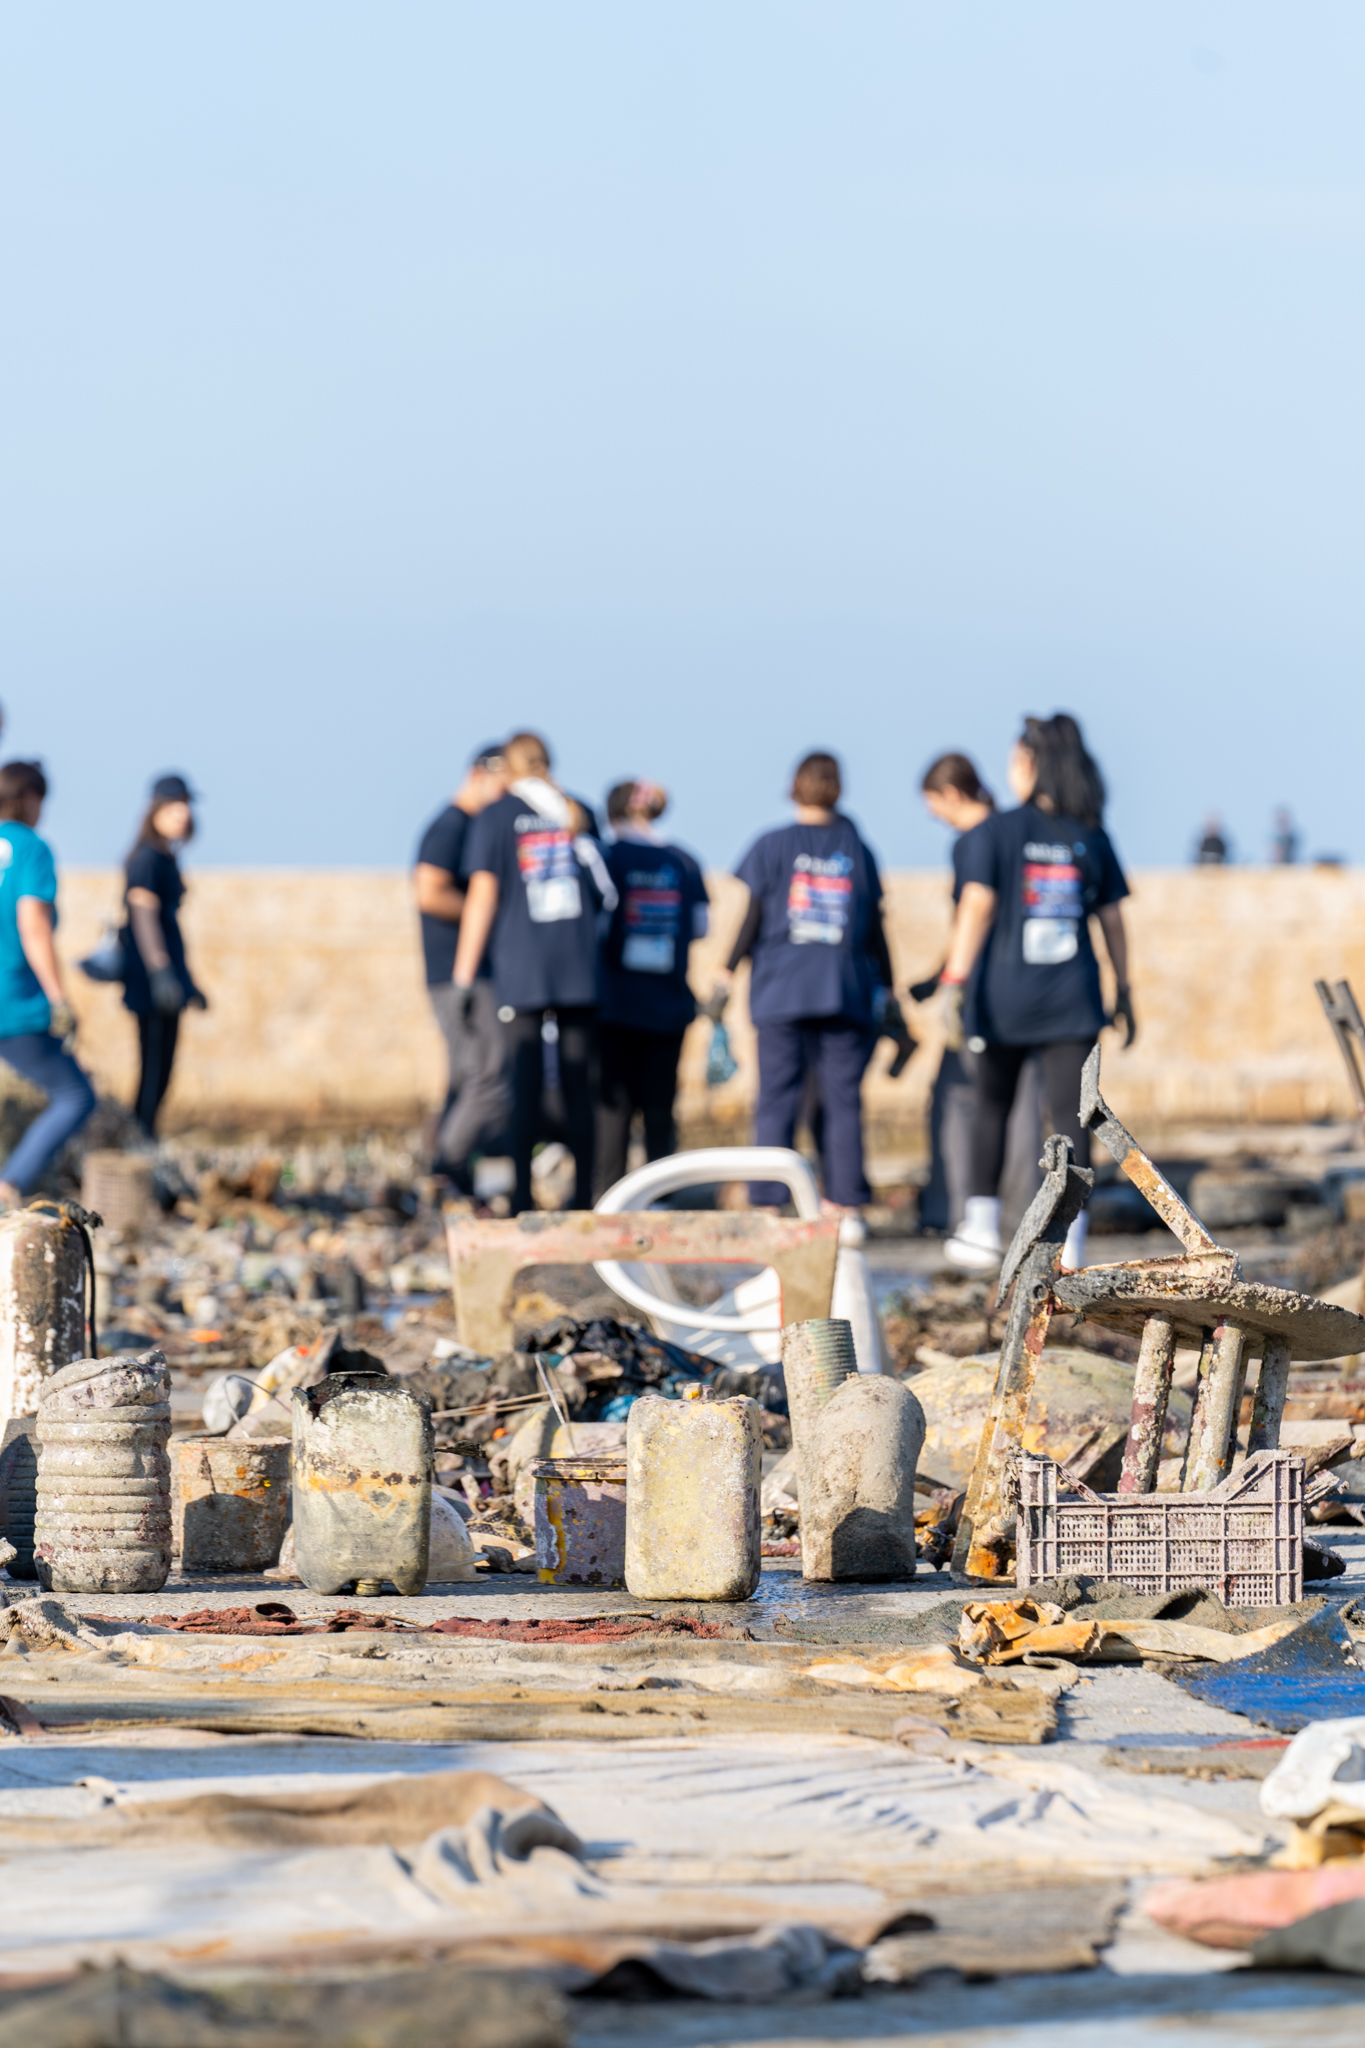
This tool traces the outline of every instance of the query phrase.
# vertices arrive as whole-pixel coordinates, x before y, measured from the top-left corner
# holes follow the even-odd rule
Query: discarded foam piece
[[[173,1488],[172,1524],[173,1546],[185,1571],[258,1572],[276,1564],[289,1516],[290,1445],[286,1442],[231,1439],[216,1434],[181,1438],[172,1446]]]
[[[429,1408],[395,1379],[378,1373],[339,1373],[293,1393],[291,1478],[295,1567],[299,1577],[314,1592],[331,1595],[353,1586],[361,1593],[379,1592],[386,1580],[407,1596],[421,1591],[429,1576],[433,1435]]]
[[[170,1432],[169,1377],[164,1353],[154,1347],[142,1354],[75,1362],[52,1375],[43,1388],[36,1429],[39,1454],[34,1554],[36,1575],[45,1590],[61,1592],[139,1592],[160,1590],[168,1576],[171,1560],[170,1468],[166,1448]]]
[[[452,1503],[433,1490],[431,1500],[430,1541],[428,1568],[428,1583],[441,1584],[464,1582],[477,1579],[476,1554],[464,1520]]]
[[[807,1441],[801,1487],[801,1548],[803,1578],[817,1581],[910,1579],[915,1573],[915,1472],[925,1433],[924,1411],[907,1385],[889,1377],[856,1374],[840,1383],[814,1418]]]
[[[806,1456],[818,1415],[838,1387],[857,1372],[852,1326],[845,1318],[814,1318],[786,1325],[781,1332],[782,1363],[799,1483],[804,1490],[806,1479]]]
[[[0,1421],[36,1413],[42,1388],[51,1375],[86,1355],[86,1241],[79,1225],[57,1203],[18,1209],[0,1218]]]
[[[531,1468],[534,1480],[533,1522],[539,1580],[554,1585],[625,1586],[627,1471],[625,1457],[560,1457],[536,1461]]]
[[[625,1582],[637,1598],[736,1601],[751,1598],[761,1574],[760,1470],[762,1441],[759,1405],[750,1398],[670,1400],[646,1396],[631,1405],[627,1426]]]

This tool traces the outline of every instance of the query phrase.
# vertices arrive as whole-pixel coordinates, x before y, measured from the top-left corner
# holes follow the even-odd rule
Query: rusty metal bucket
[[[276,1563],[289,1516],[290,1444],[282,1440],[235,1439],[206,1435],[179,1439],[172,1444],[172,1545],[185,1571],[260,1572]]]
[[[531,1468],[534,1481],[534,1526],[538,1575],[542,1582],[559,1585],[625,1586],[626,1468],[624,1458],[583,1458],[537,1460]]]
[[[397,1381],[383,1374],[339,1373],[293,1393],[291,1476],[296,1570],[311,1591],[331,1596],[353,1586],[362,1594],[379,1593],[386,1580],[407,1596],[425,1587],[429,1565],[433,1432],[428,1408]]]

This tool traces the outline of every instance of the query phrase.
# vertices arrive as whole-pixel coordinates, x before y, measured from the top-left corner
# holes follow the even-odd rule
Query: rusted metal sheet
[[[185,1571],[257,1572],[273,1566],[279,1555],[289,1515],[290,1444],[283,1440],[196,1436],[177,1440],[173,1447],[173,1543]]]
[[[788,1323],[829,1316],[838,1248],[839,1218],[785,1218],[758,1211],[649,1211],[612,1214],[589,1212],[527,1214],[505,1221],[483,1221],[451,1215],[447,1230],[460,1342],[491,1356],[511,1348],[513,1335],[510,1313],[514,1275],[527,1266],[590,1263],[602,1261],[760,1265],[775,1268],[780,1282],[782,1321]]]
[[[538,1577],[542,1583],[616,1588],[625,1586],[626,1506],[626,1465],[623,1457],[597,1459],[585,1457],[538,1460],[531,1467],[535,1485],[533,1519]]]
[[[429,1411],[415,1395],[384,1374],[340,1373],[293,1393],[291,1480],[296,1569],[313,1592],[331,1595],[351,1586],[378,1592],[386,1580],[407,1596],[421,1591],[428,1577],[433,1433]]]
[[[1288,1340],[1279,1337],[1266,1339],[1254,1401],[1248,1443],[1248,1456],[1262,1450],[1278,1448],[1289,1380],[1291,1356]]]
[[[1222,1249],[1107,1105],[1099,1091],[1100,1049],[1097,1044],[1083,1067],[1079,1118],[1082,1126],[1094,1134],[1117,1161],[1128,1179],[1134,1184],[1190,1252],[1216,1252]]]
[[[1118,1492],[1128,1494],[1146,1494],[1155,1490],[1172,1382],[1175,1350],[1175,1329],[1169,1318],[1154,1315],[1145,1323],[1140,1354],[1134,1377],[1131,1416]]]
[[[954,1580],[998,1582],[1012,1570],[1012,1548],[1004,1527],[1005,1477],[1012,1456],[1018,1454],[1053,1305],[1053,1285],[1067,1230],[1093,1188],[1093,1174],[1071,1164],[1071,1142],[1055,1134],[1044,1141],[1044,1182],[1020,1224],[1002,1269],[998,1300],[1013,1282],[1013,1296],[998,1368],[992,1414],[984,1429],[959,1523],[952,1564]]]
[[[1292,1360],[1330,1359],[1365,1351],[1365,1319],[1342,1307],[1283,1288],[1190,1270],[1190,1261],[1182,1258],[1093,1267],[1059,1277],[1054,1290],[1059,1306],[1102,1325],[1139,1336],[1149,1315],[1169,1317],[1182,1344],[1200,1344],[1204,1330],[1224,1321],[1234,1322],[1255,1339],[1282,1337],[1288,1342]]]

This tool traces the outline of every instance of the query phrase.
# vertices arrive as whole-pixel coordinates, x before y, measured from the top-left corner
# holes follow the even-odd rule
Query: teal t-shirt
[[[17,821],[0,821],[0,1039],[48,1030],[51,1019],[50,1005],[25,956],[18,931],[17,906],[21,897],[31,897],[55,905],[57,893],[55,863],[49,846],[29,827]]]

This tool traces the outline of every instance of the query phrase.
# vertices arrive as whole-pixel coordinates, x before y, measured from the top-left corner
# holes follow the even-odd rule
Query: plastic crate
[[[1015,1579],[1020,1590],[1046,1580],[1078,1576],[1120,1582],[1147,1594],[1204,1586],[1230,1608],[1281,1605],[1301,1600],[1303,1587],[1304,1459],[1281,1451],[1266,1451],[1246,1461],[1214,1490],[1181,1494],[1099,1494],[1070,1479],[1049,1459],[1024,1455],[1019,1459]]]

